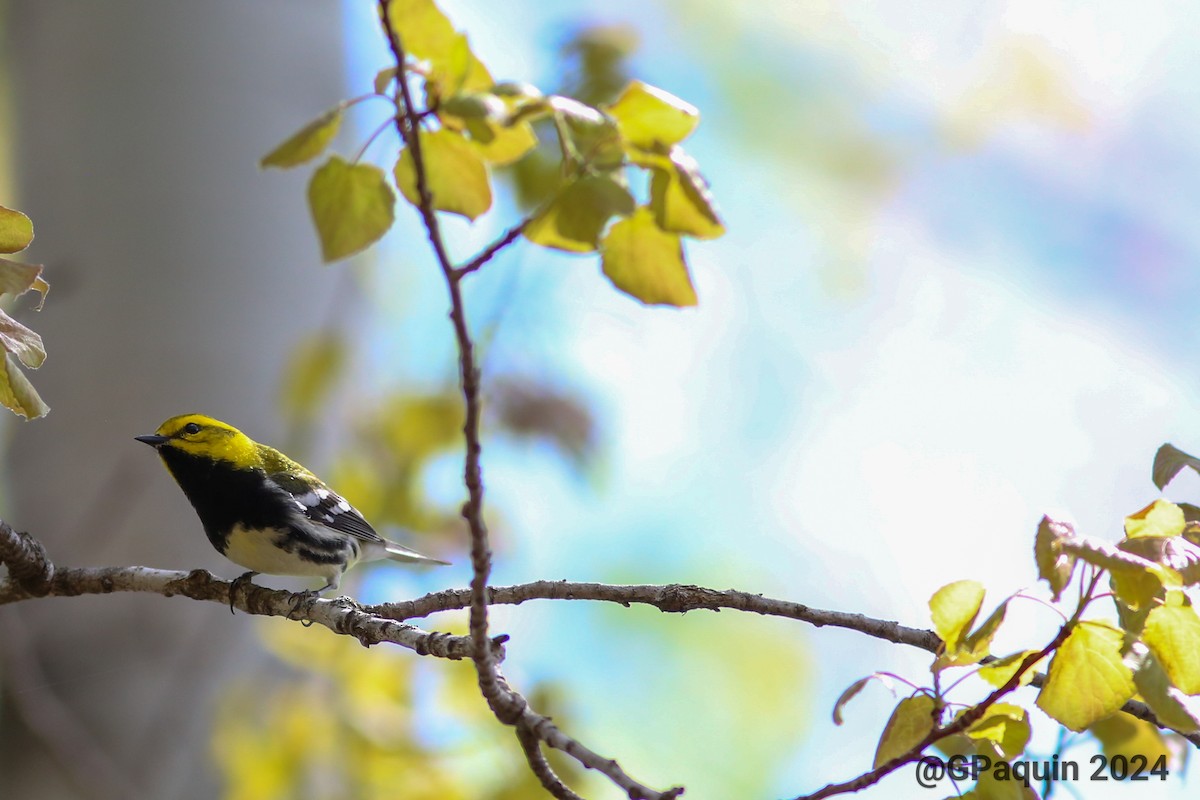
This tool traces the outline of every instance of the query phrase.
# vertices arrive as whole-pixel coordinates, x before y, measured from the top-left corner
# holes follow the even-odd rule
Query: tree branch
[[[463,266],[453,270],[456,281],[477,270],[493,258],[502,250],[511,245],[533,221],[533,216],[529,216],[510,228],[499,238],[488,246]]]
[[[681,613],[697,610],[736,610],[803,621],[819,627],[828,626],[854,630],[879,639],[936,652],[942,641],[933,631],[908,627],[892,621],[874,619],[860,614],[815,609],[802,604],[735,590],[716,590],[694,585],[616,585],[559,581],[536,581],[530,583],[507,587],[492,586],[487,589],[488,605],[514,605],[537,599],[606,601],[628,606],[635,603],[653,606],[664,612]],[[424,617],[437,612],[466,608],[470,601],[469,593],[461,589],[449,589],[412,600],[372,606],[370,612],[386,618],[401,620]]]
[[[409,85],[405,50],[390,17],[390,0],[380,0],[379,6],[383,24],[397,67],[397,81],[403,105],[395,119],[398,132],[411,153],[418,197],[418,206],[429,240],[447,283],[451,307],[450,315],[459,352],[461,386],[465,404],[464,438],[466,443],[464,479],[469,496],[461,511],[471,533],[471,559],[473,568],[469,630],[476,647],[473,657],[477,665],[481,689],[497,714],[505,713],[506,699],[498,689],[491,669],[494,665],[487,643],[487,610],[484,594],[491,567],[491,554],[486,526],[482,518],[483,488],[480,460],[481,446],[479,431],[480,411],[478,373],[475,363],[473,342],[468,328],[459,282],[444,242],[429,185],[420,136],[420,114],[415,105]]]
[[[309,593],[292,593],[249,584],[239,585],[235,592],[233,582],[222,581],[203,569],[186,572],[137,567],[77,568],[57,568],[49,561],[41,544],[33,536],[15,531],[7,524],[0,520],[0,562],[8,568],[8,577],[0,582],[0,605],[41,597],[126,592],[147,592],[169,597],[177,595],[229,605],[250,614],[282,617],[321,624],[336,633],[355,637],[366,646],[388,641],[420,654],[458,660],[471,657],[475,646],[467,637],[425,631],[417,627],[366,612],[348,598],[320,599]],[[495,659],[503,658],[502,644],[508,637],[497,637],[488,643]]]
[[[911,627],[854,613],[817,609],[798,603],[735,590],[716,590],[693,585],[615,585],[564,581],[537,581],[521,585],[488,587],[488,605],[518,605],[530,600],[575,600],[613,602],[627,607],[633,604],[650,605],[665,613],[685,613],[698,610],[733,610],[797,620],[819,627],[837,627],[858,632],[871,637],[936,653],[942,642],[934,631]],[[414,600],[364,607],[366,611],[382,617],[402,621],[467,607],[470,592],[460,589],[450,589],[428,594]],[[1200,733],[1187,733],[1177,730],[1160,720],[1145,702],[1130,700],[1120,710],[1168,732],[1179,734],[1200,750]],[[1029,685],[1040,689],[1046,677],[1039,673],[1032,676]],[[997,659],[989,657],[980,663],[986,664]]]
[[[522,726],[550,746],[567,752],[586,766],[599,770],[625,791],[631,800],[668,800],[680,794],[682,788],[660,793],[632,780],[615,761],[601,757],[561,732],[548,718],[533,712],[524,696],[510,688],[499,670],[488,634],[487,586],[493,560],[483,512],[480,424],[481,414],[480,377],[459,284],[464,273],[458,273],[447,252],[430,190],[419,133],[422,116],[414,102],[408,79],[406,53],[390,14],[390,0],[379,0],[378,6],[386,38],[396,64],[400,106],[395,121],[398,132],[411,152],[420,213],[430,242],[446,282],[450,301],[450,314],[459,353],[460,380],[465,409],[463,432],[465,441],[464,482],[469,496],[461,510],[470,532],[471,577],[468,629],[474,646],[472,653],[480,690],[497,719],[507,725]],[[509,231],[513,236],[502,247],[516,238],[519,226]]]
[[[572,791],[558,776],[550,765],[541,749],[541,741],[536,735],[522,727],[518,726],[515,732],[524,752],[531,770],[550,794],[559,800],[584,800],[581,796]]]

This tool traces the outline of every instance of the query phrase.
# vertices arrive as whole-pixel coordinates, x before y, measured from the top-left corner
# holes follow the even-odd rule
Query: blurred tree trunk
[[[177,413],[200,411],[222,417],[265,439],[280,434],[272,415],[281,364],[296,339],[326,316],[338,271],[320,269],[304,199],[304,174],[259,174],[255,160],[284,136],[345,95],[339,4],[318,0],[222,0],[214,2],[7,0],[1,57],[14,100],[12,125],[19,196],[9,201],[33,217],[37,238],[26,259],[45,264],[52,290],[43,312],[25,317],[45,339],[50,358],[32,378],[53,410],[45,420],[14,426],[7,464],[11,501],[0,516],[44,539],[54,560],[65,565],[140,564],[166,568],[207,567],[230,577],[240,571],[211,550],[191,509],[151,452],[131,439]],[[67,604],[49,601],[0,609],[0,797],[58,798],[95,797],[209,798],[217,794],[207,733],[216,693],[255,655],[251,621],[213,606],[153,597],[111,596]]]

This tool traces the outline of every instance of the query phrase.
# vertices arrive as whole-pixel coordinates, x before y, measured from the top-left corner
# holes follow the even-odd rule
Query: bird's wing
[[[384,543],[383,539],[357,510],[338,494],[316,481],[310,473],[300,468],[299,472],[292,470],[271,474],[270,478],[291,495],[298,508],[306,517],[314,522],[347,534],[364,541]]]

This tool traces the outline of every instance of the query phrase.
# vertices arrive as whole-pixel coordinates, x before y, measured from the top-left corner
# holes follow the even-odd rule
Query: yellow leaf
[[[344,341],[336,331],[322,330],[300,341],[293,349],[286,368],[281,393],[281,402],[283,413],[294,422],[304,423],[312,421],[318,414],[345,365],[347,349]]]
[[[1182,534],[1185,524],[1184,514],[1179,506],[1166,500],[1159,499],[1132,515],[1125,518],[1124,525],[1126,534],[1129,538],[1146,537],[1170,537]]]
[[[1023,752],[1029,740],[1031,733],[1027,710],[1019,706],[1006,703],[995,703],[990,707],[982,718],[977,721],[966,731],[966,735],[979,744],[989,743],[993,749],[992,756],[1005,760],[1014,758]]]
[[[1172,684],[1161,664],[1151,652],[1146,652],[1134,672],[1134,681],[1139,695],[1151,708],[1160,721],[1173,729],[1186,734],[1200,731],[1200,709],[1194,709],[1195,703]]]
[[[40,293],[41,297],[36,308],[40,310],[50,287],[46,281],[41,278],[42,266],[18,262],[7,259],[0,258],[0,295],[7,294],[17,297],[31,289]]]
[[[900,701],[888,721],[879,741],[874,759],[873,766],[878,767],[908,752],[928,735],[933,728],[934,700],[928,695],[922,692]]]
[[[615,102],[605,110],[616,119],[621,135],[628,143],[640,147],[671,146],[689,136],[699,122],[699,112],[694,106],[662,90],[639,81],[633,81],[624,90]]]
[[[449,130],[443,129],[433,132],[420,133],[421,154],[425,167],[427,181],[435,209],[458,214],[473,220],[491,208],[492,196],[488,169],[472,145],[459,134]],[[394,175],[397,186],[405,198],[415,206],[419,204],[415,172],[411,148],[404,148],[395,166]]]
[[[394,222],[394,195],[381,169],[372,165],[350,165],[338,156],[333,156],[313,174],[308,190],[309,205],[320,241],[324,261],[328,263],[341,259],[360,251],[381,238]]]
[[[339,130],[343,110],[343,106],[339,105],[310,122],[261,159],[260,168],[289,168],[308,162],[325,151]]]
[[[486,68],[470,50],[465,36],[457,32],[451,22],[432,0],[393,0],[389,5],[389,17],[407,54],[429,63],[429,75],[435,84],[442,86],[444,95],[456,94],[460,91],[488,89],[493,82]]]
[[[32,419],[44,416],[50,410],[27,379],[8,354],[0,354],[0,403],[22,417]]]
[[[489,122],[468,126],[471,139],[482,158],[491,164],[498,166],[504,166],[519,160],[537,145],[538,140],[532,126],[527,122],[520,122],[510,125]]]
[[[628,190],[610,177],[593,175],[580,178],[569,185],[525,228],[524,237],[536,244],[569,252],[590,253],[597,248],[602,231],[613,215],[628,215],[634,208],[634,201]]]
[[[1152,764],[1161,757],[1171,758],[1172,754],[1164,740],[1162,732],[1155,725],[1122,712],[1118,712],[1093,724],[1089,730],[1101,744],[1105,755],[1111,760],[1113,756],[1120,755],[1130,758],[1143,757]]]
[[[629,217],[614,224],[604,239],[601,246],[603,272],[618,289],[647,304],[673,305],[679,307],[697,305],[697,297],[689,276],[679,235],[663,231],[655,223],[652,210],[643,206]]]
[[[1039,525],[1035,540],[1035,558],[1040,578],[1047,580],[1050,585],[1054,601],[1058,600],[1063,590],[1069,582],[1075,565],[1075,558],[1063,552],[1061,543],[1075,536],[1074,529],[1070,524],[1053,520],[1044,516]]]
[[[1124,636],[1121,630],[1101,622],[1083,621],[1078,624],[1052,657],[1046,680],[1037,698],[1037,705],[1050,716],[1077,733],[1115,711],[1135,693],[1131,670],[1123,661],[1121,650]]]
[[[10,254],[22,250],[28,246],[33,238],[32,221],[23,213],[0,206],[0,253]]]
[[[970,580],[962,580],[942,587],[934,593],[929,602],[933,624],[936,631],[945,644],[945,649],[950,652],[957,650],[961,641],[973,623],[979,611],[985,595],[984,587],[980,583]]]
[[[651,196],[650,205],[655,211],[657,223],[662,229],[691,236],[700,239],[711,239],[719,237],[725,233],[725,228],[715,208],[715,202],[705,180],[699,171],[696,162],[679,148],[673,148],[670,160],[671,169],[653,169],[651,183]]]
[[[1172,605],[1162,605],[1150,611],[1141,637],[1161,664],[1173,684],[1186,694],[1193,695],[1200,693],[1200,619],[1192,606]]]
[[[1026,657],[1038,651],[1030,650],[1025,650],[994,660],[983,666],[978,671],[978,676],[995,688],[999,688],[1007,683],[1018,670]],[[1034,664],[1020,675],[1018,686],[1025,686],[1032,680],[1037,664]]]

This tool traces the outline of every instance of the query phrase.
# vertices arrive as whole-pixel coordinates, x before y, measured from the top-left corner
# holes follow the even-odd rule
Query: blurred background
[[[488,407],[485,473],[499,584],[541,579],[705,584],[928,626],[928,595],[952,579],[984,581],[991,603],[1035,581],[1031,538],[1044,512],[1074,518],[1082,534],[1117,539],[1121,518],[1154,499],[1149,463],[1161,442],[1200,449],[1195,324],[1200,105],[1194,91],[1200,21],[1185,3],[1130,4],[1065,0],[932,3],[664,0],[440,2],[493,74],[602,103],[636,76],[698,105],[703,122],[686,144],[712,182],[729,234],[688,248],[700,307],[650,310],[611,289],[594,260],[516,245],[468,281],[468,309],[482,352]],[[239,571],[211,550],[183,496],[134,437],[179,412],[204,411],[297,454],[385,529],[456,566],[431,572],[362,568],[346,588],[370,603],[466,584],[456,377],[444,289],[414,212],[402,204],[395,232],[353,263],[322,267],[305,205],[306,171],[260,173],[257,158],[325,107],[366,91],[387,57],[371,3],[310,0],[190,3],[0,0],[0,203],[29,213],[38,236],[26,259],[43,263],[53,290],[40,314],[20,303],[17,317],[43,334],[50,357],[32,379],[54,411],[32,424],[6,418],[0,517],[41,537],[58,563]],[[110,595],[0,607],[0,796],[49,798],[538,797],[518,748],[477,697],[471,669],[189,601]],[[857,635],[757,617],[547,602],[494,610],[495,630],[511,634],[507,675],[570,732],[653,786],[684,784],[695,798],[792,796],[865,771],[896,697],[873,684],[831,725],[832,702],[852,680],[880,669],[928,683],[928,656]],[[500,175],[496,209],[475,225],[447,224],[459,258],[496,237],[546,185],[537,156]],[[1050,635],[1058,617],[1031,602],[1014,606],[996,649]],[[387,106],[362,104],[338,143],[351,156],[384,119]],[[941,798],[902,772],[858,796]],[[1192,783],[1175,760],[1170,781],[1138,785],[1139,797],[1183,797]],[[1048,757],[1059,743],[1055,726],[1037,715],[1030,755]],[[587,797],[616,797],[608,784],[558,763]],[[1053,795],[1107,797],[1130,787],[1089,783]],[[1073,736],[1064,755],[1086,766],[1096,744]],[[1179,477],[1170,497],[1197,503],[1200,481]],[[397,144],[384,135],[366,153],[387,167]],[[441,615],[424,626],[462,631],[462,615]]]

